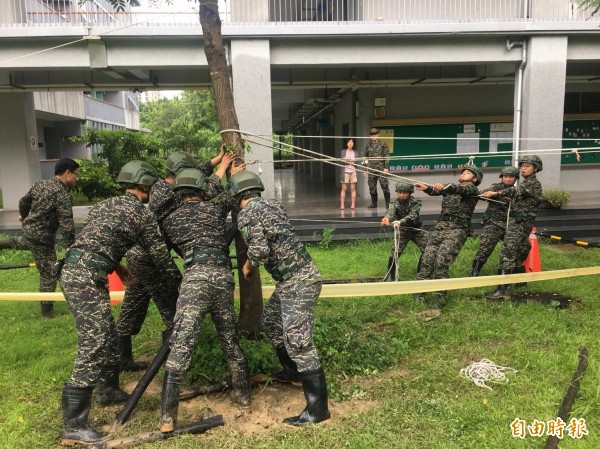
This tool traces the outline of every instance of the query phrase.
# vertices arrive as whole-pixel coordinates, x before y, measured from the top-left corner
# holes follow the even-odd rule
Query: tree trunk
[[[204,39],[204,47],[210,74],[217,115],[221,129],[240,129],[235,108],[221,31],[221,23],[218,11],[218,0],[199,0],[200,8],[199,13]],[[240,312],[239,323],[242,334],[249,338],[257,338],[260,332],[260,318],[263,306],[262,293],[259,270],[254,268],[250,282],[244,279],[241,269],[247,258],[247,247],[243,239],[238,233],[235,240],[240,291]],[[227,148],[233,148],[237,156],[244,158],[244,151],[241,136],[238,132],[226,132],[222,136]],[[233,210],[232,215],[234,225],[237,226],[237,211]]]

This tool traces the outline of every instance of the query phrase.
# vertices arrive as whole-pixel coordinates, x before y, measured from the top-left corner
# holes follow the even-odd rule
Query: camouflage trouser
[[[416,244],[423,254],[427,246],[428,238],[428,232],[424,230],[419,231],[411,230],[404,230],[400,227],[401,232],[398,241],[398,258],[400,257],[409,242],[412,241]],[[395,248],[392,248],[390,256],[394,258],[395,252]]]
[[[466,240],[468,236],[468,232],[467,228],[457,226],[456,224],[448,222],[438,222],[434,230],[429,233],[429,239],[425,250],[421,259],[421,268],[417,276],[417,280],[428,279],[445,279],[449,277],[449,267],[455,259]]]
[[[383,194],[390,192],[389,187],[389,181],[387,177],[381,176],[379,174],[375,174],[369,173],[368,176],[368,183],[369,191],[371,195],[377,195],[377,181],[379,180]]]
[[[504,240],[504,244],[501,253],[501,268],[505,271],[514,271],[517,267],[521,266],[527,257],[531,249],[531,245],[528,240],[532,229],[532,223],[517,223],[510,217]]]
[[[86,267],[79,263],[74,264],[65,263],[62,269],[59,281],[65,297],[74,316],[77,334],[78,349],[70,382],[71,386],[79,388],[91,387],[95,386],[102,369],[106,366],[118,365],[119,359],[117,352],[117,333],[110,307],[110,299],[106,279],[97,275],[95,270]]]
[[[315,265],[311,262],[298,270],[292,277],[285,281],[278,283],[273,294],[265,305],[261,319],[262,326],[274,348],[285,347],[289,355],[297,365],[299,373],[319,369],[321,365],[313,341],[314,306],[322,287],[321,277]]]
[[[188,369],[201,325],[207,313],[210,313],[217,332],[219,343],[230,368],[238,367],[247,363],[245,356],[239,344],[239,333],[233,305],[233,298],[234,282],[231,268],[212,264],[194,264],[185,271],[180,289],[175,320],[174,330],[170,341],[171,351],[164,369],[169,372],[184,372]]]
[[[479,247],[474,259],[479,261],[485,263],[494,250],[497,243],[504,238],[506,223],[490,220],[483,223],[480,239]]]
[[[54,245],[44,244],[32,241],[23,237],[10,238],[9,244],[12,249],[23,250],[30,250],[40,276],[39,289],[40,292],[55,292],[57,283],[57,276],[53,272],[53,268],[57,260]],[[54,301],[42,301],[41,304],[52,304]]]
[[[172,328],[174,319],[179,287],[181,280],[181,276],[170,277],[166,279],[152,261],[151,257],[139,247],[135,247],[126,254],[127,266],[135,278],[134,282],[127,286],[117,322],[118,336],[125,336],[138,334],[145,319],[150,300],[152,298],[160,314],[166,329]]]

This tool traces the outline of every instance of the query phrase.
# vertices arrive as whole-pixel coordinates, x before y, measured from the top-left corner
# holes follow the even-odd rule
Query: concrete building
[[[262,176],[269,192],[275,190],[270,139],[273,133],[293,132],[297,146],[324,158],[338,156],[343,136],[367,137],[370,126],[379,126],[394,138],[394,170],[400,175],[431,182],[455,180],[459,167],[475,153],[475,163],[487,165],[484,186],[495,180],[500,167],[524,151],[538,151],[546,164],[541,175],[543,184],[575,191],[600,190],[596,153],[600,139],[600,50],[599,19],[572,0],[341,0],[229,0],[223,15],[223,33],[240,127],[253,139],[253,159],[262,160]],[[29,130],[21,111],[29,91],[58,90],[83,90],[90,85],[99,91],[207,88],[210,80],[196,12],[152,18],[133,14],[115,17],[116,25],[100,14],[93,23],[81,13],[61,27],[0,25],[0,98],[22,105],[13,119]],[[294,163],[297,171],[311,174],[315,182],[335,180],[338,168],[323,162]],[[29,155],[22,134],[14,153],[26,168]],[[3,186],[14,170],[0,169]],[[17,184],[22,191],[29,182],[24,173]],[[52,41],[53,55],[42,53]],[[564,153],[563,147],[578,149],[578,153]],[[361,178],[359,192],[367,193]],[[12,207],[14,200],[5,201],[5,207]],[[366,142],[359,139],[359,150]]]

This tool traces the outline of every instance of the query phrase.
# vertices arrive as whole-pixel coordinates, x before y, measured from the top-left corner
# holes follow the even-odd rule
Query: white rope
[[[481,361],[472,363],[472,364],[460,370],[460,376],[474,382],[476,386],[485,388],[492,390],[490,386],[486,385],[486,382],[501,383],[508,383],[508,378],[504,375],[511,373],[513,374],[519,372],[515,369],[497,365],[493,362],[487,359],[482,359]]]

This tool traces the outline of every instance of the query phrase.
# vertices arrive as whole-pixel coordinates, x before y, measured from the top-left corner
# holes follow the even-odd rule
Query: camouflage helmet
[[[245,170],[237,173],[231,177],[227,187],[232,196],[237,196],[244,192],[254,191],[259,192],[266,190],[259,176],[252,172]]]
[[[402,181],[396,183],[395,190],[397,192],[406,192],[413,193],[414,191],[414,185],[410,183]]]
[[[541,172],[543,168],[543,164],[541,159],[536,155],[524,155],[526,156],[522,156],[519,160],[519,166],[524,163],[526,163],[531,164],[535,166],[537,170],[537,172]]]
[[[173,186],[176,192],[185,193],[196,193],[198,190],[202,191],[206,191],[208,179],[207,178],[202,171],[196,168],[186,168],[181,170],[175,179]]]
[[[519,175],[519,171],[516,167],[512,166],[507,166],[503,168],[502,168],[501,172],[499,176],[501,178],[504,176],[512,176],[517,178],[518,180],[520,173]]]
[[[179,151],[170,155],[165,162],[165,166],[168,174],[172,175],[176,175],[182,170],[188,168],[198,168],[198,163],[191,153],[183,151]]]
[[[461,173],[465,171],[466,170],[470,171],[476,178],[476,182],[475,180],[473,184],[477,186],[480,185],[483,179],[483,174],[481,170],[478,167],[474,166],[465,166],[461,171]]]
[[[131,184],[147,186],[152,186],[158,179],[158,175],[156,169],[146,161],[134,160],[125,164],[121,169],[117,178],[117,182],[120,184]]]

